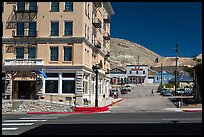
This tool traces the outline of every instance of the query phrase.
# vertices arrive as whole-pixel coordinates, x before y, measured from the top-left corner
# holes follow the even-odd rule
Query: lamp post
[[[100,65],[98,64],[94,65],[92,67],[93,70],[96,74],[96,79],[95,92],[95,107],[98,107],[98,69],[101,69]]]

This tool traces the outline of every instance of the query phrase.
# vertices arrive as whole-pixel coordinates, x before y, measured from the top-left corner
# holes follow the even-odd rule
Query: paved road
[[[139,85],[134,87],[131,92],[127,92],[129,93],[127,94],[118,95],[123,98],[124,98],[124,100],[113,107],[110,108],[110,112],[113,113],[121,113],[140,112],[172,112],[179,111],[171,102],[168,98],[169,97],[164,97],[160,95],[157,93],[156,92],[154,96],[152,96],[151,91],[152,89],[156,90],[158,88],[155,86],[147,86]]]
[[[80,135],[89,134],[149,134],[154,134],[158,135],[165,134],[202,134],[202,113],[170,113],[166,112],[150,113],[144,112],[146,113],[140,112],[142,113],[107,113],[85,114],[59,115],[54,114],[52,115],[3,115],[3,120],[2,118],[3,123],[21,123],[23,122],[7,122],[10,120],[24,120],[23,124],[24,123],[33,123],[33,125],[13,126],[6,126],[12,128],[19,128],[16,130],[6,131],[2,131],[2,135],[16,135],[20,134],[27,135],[57,135],[62,134],[66,135],[71,134],[82,134]],[[39,120],[35,121],[31,122],[31,120]],[[28,119],[30,121],[24,121]],[[42,119],[44,121],[38,121]],[[3,125],[2,128],[6,128]]]

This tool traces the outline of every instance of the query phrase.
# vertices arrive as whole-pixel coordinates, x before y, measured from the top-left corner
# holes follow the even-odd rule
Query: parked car
[[[177,94],[178,95],[184,95],[185,91],[185,89],[183,88],[179,88],[179,90],[178,88],[176,92]]]
[[[164,88],[162,90],[161,88],[160,95],[164,94],[162,93],[168,90]]]
[[[167,90],[166,90],[161,94],[164,96],[172,96],[171,92]]]
[[[168,89],[162,88],[159,89],[155,92],[160,93],[167,90]]]
[[[127,89],[128,92],[132,91],[130,90],[132,89]]]
[[[121,94],[127,94],[127,90],[128,89],[125,88],[121,89]]]
[[[192,88],[186,88],[184,94],[186,96],[193,96],[193,92]]]

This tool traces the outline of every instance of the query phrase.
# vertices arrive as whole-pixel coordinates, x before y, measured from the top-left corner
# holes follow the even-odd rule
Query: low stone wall
[[[2,100],[2,113],[15,112],[70,112],[74,111],[74,110],[73,106],[68,105],[70,104],[59,102],[52,102],[41,100],[8,100]]]

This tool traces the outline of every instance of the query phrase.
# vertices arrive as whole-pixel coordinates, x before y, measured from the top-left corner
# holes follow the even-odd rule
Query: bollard
[[[181,102],[179,100],[179,108],[181,108]]]

